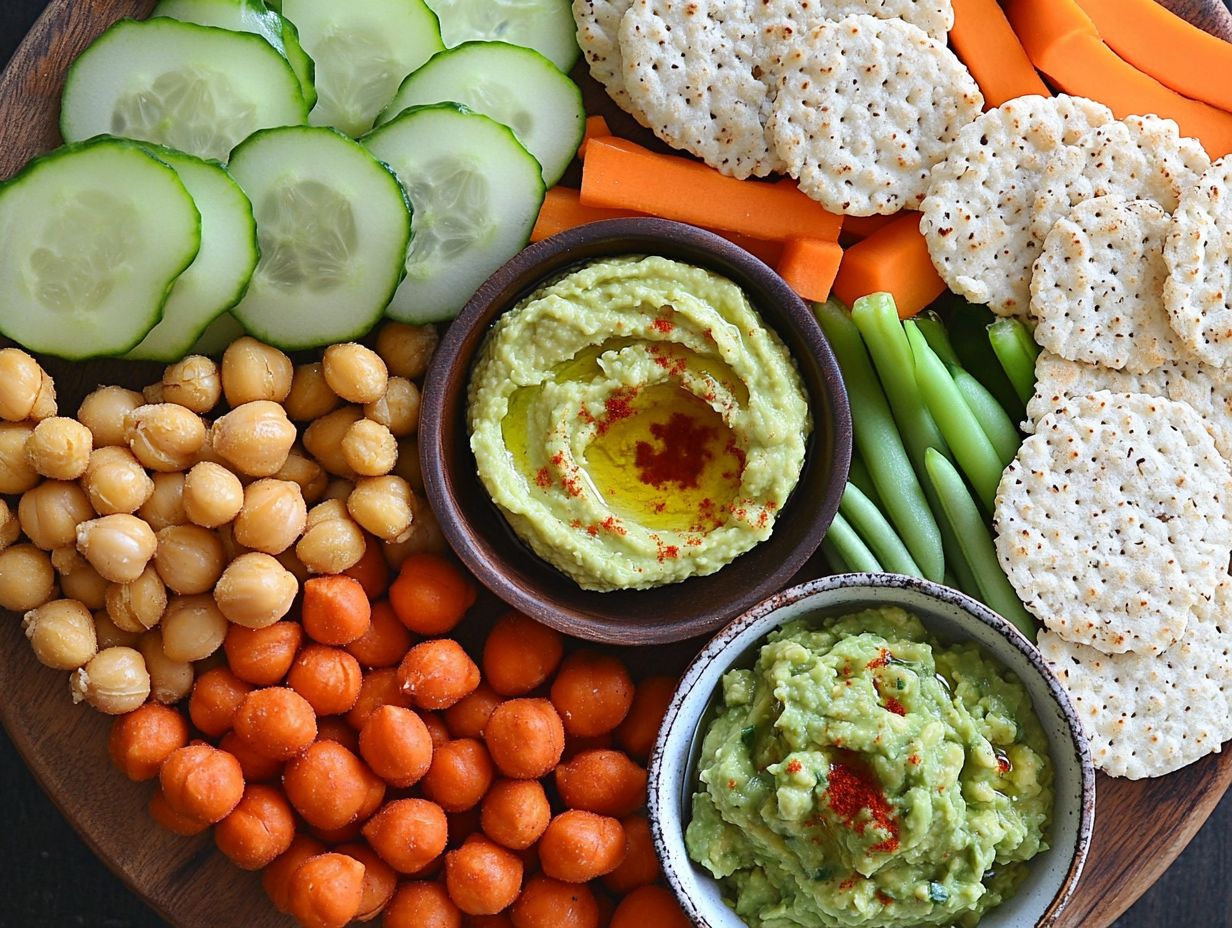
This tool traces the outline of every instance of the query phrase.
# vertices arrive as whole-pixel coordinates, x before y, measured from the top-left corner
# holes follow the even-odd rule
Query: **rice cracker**
[[[632,4],[632,0],[573,0],[572,7],[578,43],[591,74],[607,91],[613,100],[625,111],[637,115],[624,85],[623,60],[619,43],[619,28],[624,15]]]
[[[1031,284],[1031,312],[1039,320],[1033,336],[1040,345],[1066,358],[1142,374],[1186,353],[1173,331],[1163,303],[1163,289],[1167,273],[1163,257],[1164,243],[1170,224],[1169,215],[1153,202],[1112,195],[1083,201],[1053,226],[1036,261]]]
[[[1191,609],[1227,576],[1232,527],[1228,506],[1232,496],[1232,477],[1201,417],[1187,404],[1143,394],[1101,391],[1071,398],[1041,419],[1003,475],[997,494],[994,518],[997,554],[1002,567],[1027,609],[1059,637],[1109,653],[1162,653],[1184,633]]]
[[[987,304],[999,316],[1026,316],[1029,310],[1032,267],[1041,247],[1030,231],[1032,208],[1046,165],[1057,150],[1078,140],[1091,129],[1113,120],[1113,113],[1103,104],[1080,97],[1031,95],[1015,98],[981,115],[961,130],[942,162],[933,169],[922,211],[921,227],[934,265],[949,287],[973,303]]]

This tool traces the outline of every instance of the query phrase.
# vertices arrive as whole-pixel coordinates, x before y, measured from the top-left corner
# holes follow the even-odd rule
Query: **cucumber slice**
[[[0,332],[32,350],[71,359],[120,354],[134,347],[159,320],[172,282],[192,263],[200,247],[200,215],[177,173],[132,141],[102,138],[64,147],[31,162],[20,173],[0,187],[0,289],[5,295],[0,304]]]
[[[221,164],[160,147],[151,147],[151,153],[175,170],[194,201],[201,216],[201,248],[192,264],[174,283],[165,305],[162,319],[127,356],[134,359],[173,362],[183,357],[210,323],[242,298],[260,256],[251,202]]]
[[[427,0],[438,17],[445,46],[450,48],[472,41],[499,41],[534,49],[549,59],[563,72],[570,72],[580,53],[576,38],[576,26],[569,0]]]
[[[546,190],[537,161],[518,143],[511,130],[489,118],[453,103],[412,108],[363,139],[368,148],[397,172],[412,202],[414,235],[406,260],[407,275],[386,312],[390,317],[406,322],[417,323],[453,319],[486,278],[527,243]]]
[[[400,283],[411,232],[410,207],[394,173],[355,141],[328,127],[292,127],[260,131],[236,148],[229,169],[253,203],[262,255],[244,299],[231,311],[249,333],[285,349],[301,349],[361,337],[378,319]]]
[[[60,122],[63,137],[70,143],[108,133],[160,144],[202,157],[225,161],[235,145],[260,128],[306,122],[307,110],[297,79],[288,61],[260,36],[182,22],[165,17],[144,21],[120,20],[91,44],[67,70]]]
[[[188,354],[215,356],[220,356],[232,342],[247,334],[245,329],[230,312],[225,312],[213,320],[189,350]]]
[[[262,0],[160,0],[150,17],[168,17],[176,20],[260,35],[288,60],[296,74],[306,104],[310,107],[316,103],[316,93],[313,81],[314,65],[299,43],[297,33],[286,28],[286,20],[276,12],[269,9]]]
[[[576,154],[585,129],[585,111],[579,87],[537,51],[500,42],[471,42],[437,54],[429,62],[406,78],[390,106],[381,114],[380,121],[385,123],[410,106],[451,101],[465,106],[511,128],[518,140],[540,162],[544,181],[549,187],[557,182]]]
[[[314,125],[332,126],[354,137],[370,130],[377,115],[394,96],[402,79],[443,48],[436,17],[422,0],[282,0],[282,14],[297,26],[303,46],[316,62],[316,82],[319,98],[309,120]]]

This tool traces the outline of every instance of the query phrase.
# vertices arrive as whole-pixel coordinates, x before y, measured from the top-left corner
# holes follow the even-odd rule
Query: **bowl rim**
[[[563,632],[597,642],[624,645],[661,644],[709,634],[764,596],[786,585],[815,553],[837,511],[847,478],[853,447],[852,418],[839,362],[806,302],[769,266],[733,242],[700,227],[655,217],[633,217],[598,221],[564,231],[525,248],[494,272],[479,288],[443,334],[424,382],[419,445],[424,487],[449,546],[478,580],[508,605]],[[820,392],[804,387],[814,422],[808,455],[830,454],[828,462],[805,459],[801,474],[811,465],[828,469],[818,508],[801,540],[772,569],[750,580],[750,593],[726,606],[711,601],[703,615],[655,626],[622,621],[596,604],[584,609],[563,606],[542,595],[543,584],[523,583],[513,577],[504,557],[488,557],[478,544],[494,530],[476,525],[459,499],[454,472],[446,459],[444,435],[455,426],[446,401],[449,384],[461,378],[464,391],[476,355],[490,326],[527,294],[547,280],[588,261],[629,254],[652,253],[656,242],[685,247],[714,256],[711,264],[695,262],[725,276],[738,276],[757,285],[755,306],[765,325],[787,343],[786,329],[808,349],[819,371]],[[774,540],[774,534],[714,573],[647,590],[619,591],[625,593],[648,593],[742,569],[741,558]],[[611,247],[604,255],[563,260],[580,249],[600,247],[607,242]],[[801,507],[798,482],[779,518]],[[762,302],[772,300],[782,321],[768,319]],[[471,338],[478,338],[463,371],[459,364]],[[554,571],[555,582],[575,584],[567,575]],[[803,364],[796,351],[784,344],[794,363]],[[500,299],[522,280],[512,299]],[[751,288],[737,281],[747,293]]]
[[[1080,763],[1081,798],[1079,822],[1073,852],[1064,879],[1034,928],[1049,928],[1054,925],[1074,894],[1090,849],[1095,817],[1095,770],[1089,744],[1070,696],[1032,642],[1010,622],[978,600],[960,591],[925,579],[889,573],[856,573],[833,574],[798,584],[764,600],[725,626],[692,660],[680,678],[662,722],[648,766],[648,812],[653,840],[667,881],[686,911],[704,912],[687,894],[676,868],[677,855],[666,850],[683,848],[683,834],[667,836],[663,823],[663,807],[675,801],[681,784],[666,784],[662,768],[668,750],[679,750],[685,734],[676,729],[684,704],[694,692],[698,678],[714,664],[722,660],[733,642],[751,627],[784,608],[822,592],[897,589],[907,589],[960,608],[973,619],[991,628],[1022,654],[1041,677],[1067,723],[1070,739]],[[761,637],[773,630],[767,627]]]

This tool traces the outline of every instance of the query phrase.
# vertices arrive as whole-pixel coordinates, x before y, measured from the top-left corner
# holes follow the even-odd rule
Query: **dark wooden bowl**
[[[444,336],[426,381],[419,439],[425,484],[447,539],[472,572],[499,597],[523,612],[566,633],[596,641],[624,644],[650,644],[681,640],[710,632],[783,586],[816,550],[836,511],[846,480],[851,454],[851,413],[837,363],[808,307],[770,268],[741,248],[709,232],[671,221],[638,218],[605,221],[568,231],[526,249],[497,271],[479,290]],[[779,334],[798,363],[815,421],[800,481],[781,512],[772,536],[716,573],[649,590],[602,592],[585,591],[537,556],[514,535],[478,480],[466,425],[466,395],[473,360],[492,322],[548,277],[592,259],[639,253],[657,254],[710,269],[738,283],[769,326]]]

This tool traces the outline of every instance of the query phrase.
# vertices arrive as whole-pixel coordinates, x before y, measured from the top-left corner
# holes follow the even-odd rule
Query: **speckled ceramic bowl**
[[[667,712],[651,762],[649,805],[654,838],[668,879],[688,915],[702,928],[744,928],[745,923],[721,901],[719,883],[688,858],[684,840],[704,732],[723,675],[732,667],[751,666],[768,633],[795,618],[840,615],[875,606],[900,606],[918,615],[933,634],[945,642],[973,641],[1014,673],[1026,687],[1047,736],[1055,774],[1055,800],[1049,850],[1033,859],[1029,878],[1011,899],[981,920],[981,928],[1045,928],[1054,924],[1070,897],[1082,871],[1092,835],[1095,809],[1095,775],[1088,746],[1068,696],[1033,646],[1004,619],[970,597],[931,582],[889,574],[843,574],[818,579],[787,590],[761,603],[723,629],[689,666]]]

